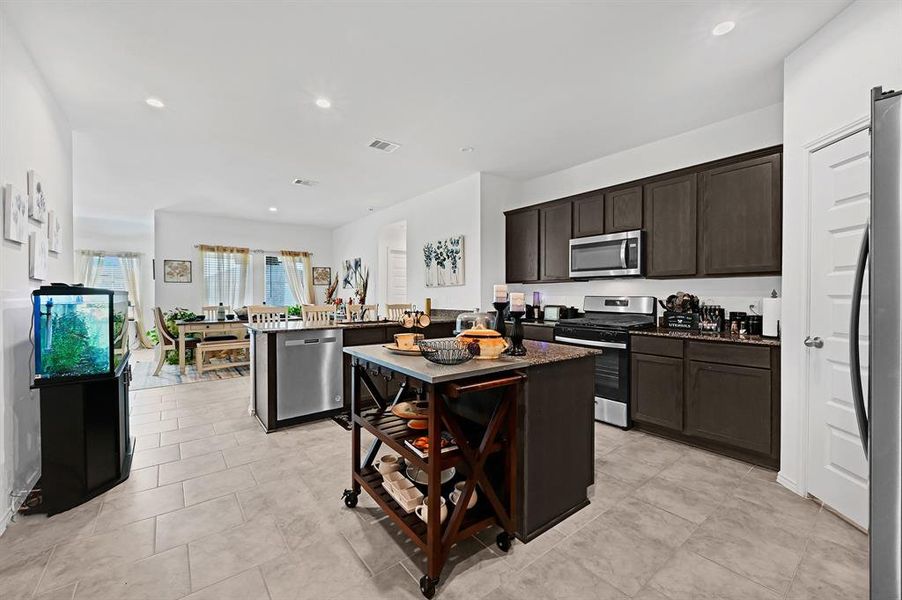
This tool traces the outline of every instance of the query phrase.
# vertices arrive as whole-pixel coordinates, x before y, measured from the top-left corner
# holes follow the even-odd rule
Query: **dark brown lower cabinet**
[[[631,358],[631,416],[636,427],[729,456],[774,469],[779,468],[780,424],[780,348],[737,343],[682,341],[683,349],[674,348],[675,338],[660,338],[635,336]],[[657,354],[636,353],[636,348],[646,352],[661,352]]]
[[[631,354],[631,410],[633,419],[654,424],[678,431],[682,430],[683,420],[683,360],[679,358],[639,354]]]
[[[684,432],[688,435],[698,437],[768,455],[772,445],[771,408],[771,370],[690,360],[688,364],[688,391],[686,401],[686,419]]]

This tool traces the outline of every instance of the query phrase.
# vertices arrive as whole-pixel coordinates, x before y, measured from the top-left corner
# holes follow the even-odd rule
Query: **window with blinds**
[[[120,257],[114,256],[103,256],[100,261],[94,282],[93,287],[118,291],[128,291],[128,287],[126,279],[125,270]]]
[[[246,293],[247,269],[249,265],[244,255],[227,252],[202,252],[203,262],[203,274],[205,286],[205,305],[217,305],[222,302],[225,306],[239,307],[245,305],[244,298]]]
[[[264,277],[265,289],[265,303],[274,306],[289,306],[301,303],[294,295],[289,284],[283,263],[278,256],[265,256],[265,263]],[[303,269],[298,267],[299,278],[303,281]]]

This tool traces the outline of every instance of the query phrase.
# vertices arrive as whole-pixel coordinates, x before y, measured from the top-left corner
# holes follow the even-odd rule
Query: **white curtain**
[[[250,250],[246,248],[201,245],[206,304],[211,305],[223,304],[234,308],[244,306],[250,261]]]
[[[92,287],[95,282],[99,267],[103,259],[103,254],[99,252],[86,250],[81,252],[82,259],[81,272],[81,282],[86,287]]]
[[[315,304],[314,291],[312,283],[312,269],[310,255],[308,252],[301,252],[281,250],[281,259],[291,291],[299,304]]]
[[[143,347],[148,348],[153,348],[153,343],[147,338],[144,320],[143,305],[141,299],[140,286],[141,260],[140,256],[136,255],[122,255],[120,260],[125,276],[128,289],[128,293],[132,304],[138,339]]]

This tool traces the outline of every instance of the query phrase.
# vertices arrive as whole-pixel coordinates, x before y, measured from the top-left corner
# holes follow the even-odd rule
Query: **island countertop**
[[[362,360],[382,366],[429,383],[441,383],[461,379],[581,358],[597,354],[597,350],[558,344],[525,340],[524,344],[528,355],[520,357],[504,356],[495,360],[485,360],[473,359],[459,365],[441,365],[433,363],[420,356],[395,354],[386,349],[380,344],[343,348],[345,353]]]

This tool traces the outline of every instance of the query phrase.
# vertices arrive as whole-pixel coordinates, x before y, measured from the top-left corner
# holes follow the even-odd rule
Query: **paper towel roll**
[[[780,332],[781,306],[781,298],[763,298],[762,303],[763,318],[762,335],[770,337],[778,337]]]

